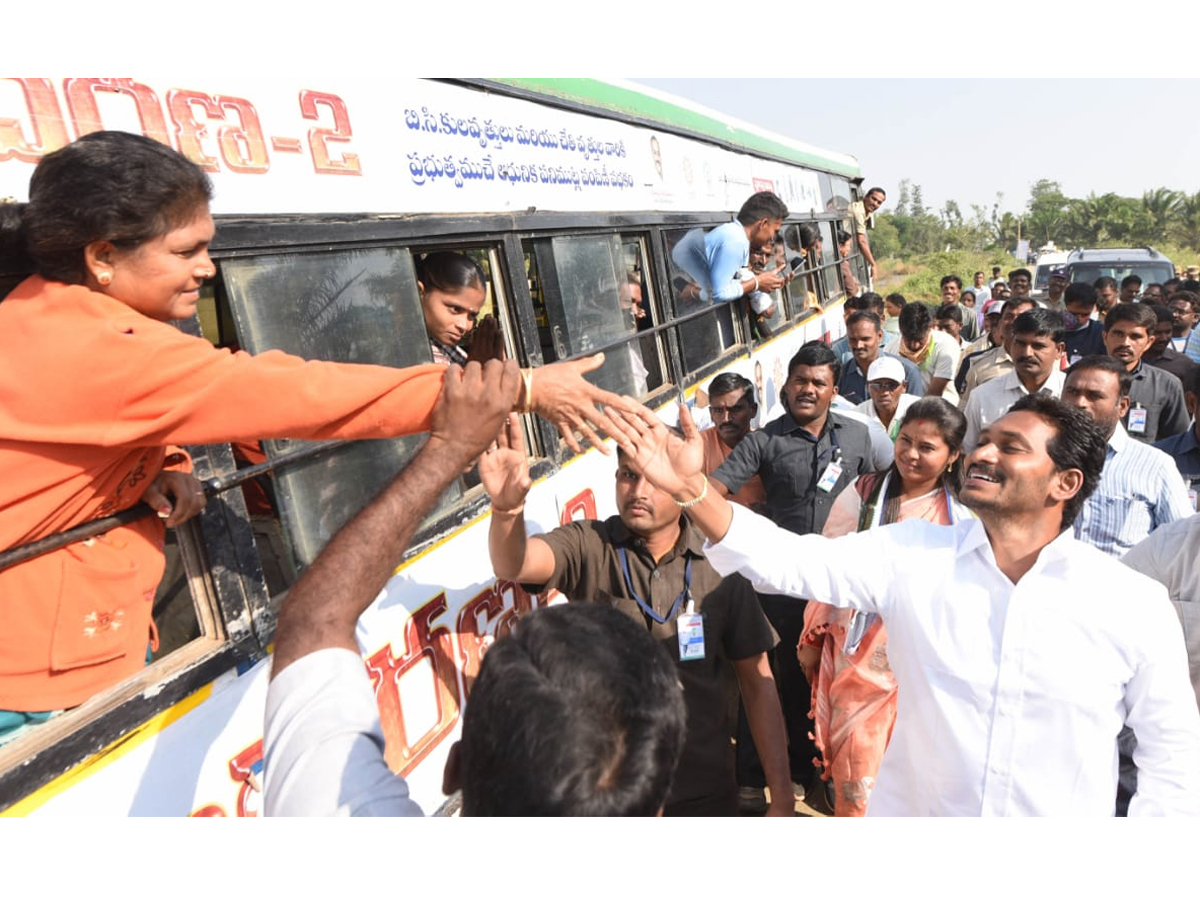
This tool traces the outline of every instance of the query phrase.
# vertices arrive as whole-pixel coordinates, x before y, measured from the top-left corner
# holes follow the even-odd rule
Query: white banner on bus
[[[214,214],[369,213],[380,214],[517,212],[529,209],[566,211],[623,210],[737,210],[750,192],[773,189],[796,214],[822,209],[816,173],[655,130],[458,85],[419,80],[376,81],[338,80],[313,84],[215,76],[200,83],[129,79],[0,79],[0,196],[27,199],[29,178],[39,158],[85,133],[105,128],[139,132],[175,147],[207,170],[215,184]]]

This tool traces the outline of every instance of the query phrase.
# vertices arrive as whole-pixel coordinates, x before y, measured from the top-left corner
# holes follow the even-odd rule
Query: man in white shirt
[[[871,423],[877,425],[886,432],[890,441],[894,443],[901,423],[908,408],[920,398],[907,392],[906,373],[900,361],[896,357],[880,356],[870,364],[867,374],[868,399],[857,405],[856,410],[867,417]]]
[[[1047,309],[1032,309],[1019,315],[1013,323],[1009,350],[1014,366],[1007,374],[982,384],[970,394],[963,412],[967,420],[967,430],[962,447],[968,453],[978,444],[980,435],[987,425],[1002,417],[1015,402],[1026,394],[1043,391],[1056,397],[1060,396],[1064,377],[1060,367],[1063,349],[1063,320],[1061,314]]]
[[[884,352],[911,361],[920,370],[924,384],[924,396],[939,396],[953,404],[957,404],[958,396],[953,381],[958,366],[959,350],[957,342],[949,335],[934,329],[934,322],[928,307],[921,303],[907,303],[899,316],[900,338],[891,342],[884,348]]]
[[[689,508],[689,516],[709,539],[704,551],[719,572],[739,571],[763,589],[881,614],[888,624],[888,656],[903,699],[868,809],[868,815],[1112,815],[1115,809],[1118,732],[1127,724],[1137,736],[1138,791],[1128,808],[1131,814],[1200,814],[1200,717],[1188,679],[1187,660],[1179,625],[1163,588],[1072,537],[1069,526],[1100,478],[1105,448],[1103,432],[1085,414],[1053,398],[1031,393],[986,431],[981,444],[967,459],[961,498],[980,518],[947,527],[912,520],[839,538],[788,534],[747,510],[733,507],[703,480],[701,439],[685,409],[680,412],[685,439],[676,438],[649,409],[625,417],[620,446],[648,478]]]

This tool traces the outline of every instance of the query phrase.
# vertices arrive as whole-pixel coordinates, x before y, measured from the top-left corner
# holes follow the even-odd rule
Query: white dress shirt
[[[1014,369],[1005,374],[982,384],[971,391],[963,411],[967,421],[967,429],[963,443],[963,453],[970,453],[978,444],[980,434],[986,427],[1005,415],[1014,403],[1028,392],[1019,380],[1017,373]],[[1059,398],[1065,381],[1065,374],[1056,367],[1038,390]]]
[[[1193,516],[1194,509],[1185,484],[1172,458],[1160,449],[1130,439],[1122,425],[1118,423],[1109,439],[1105,461],[1098,487],[1087,499],[1074,524],[1075,537],[1118,559],[1162,525]]]
[[[973,520],[945,526],[909,521],[835,539],[787,533],[747,509],[734,506],[731,527],[721,543],[705,545],[706,555],[721,574],[739,571],[761,589],[881,613],[889,631],[888,656],[899,686],[897,720],[867,811],[871,815],[1114,815],[1117,784],[1117,735],[1127,723],[1137,736],[1138,789],[1128,814],[1200,814],[1200,715],[1192,693],[1180,627],[1163,587],[1064,533],[1042,549],[1033,567],[1015,585],[999,570],[982,521]]]

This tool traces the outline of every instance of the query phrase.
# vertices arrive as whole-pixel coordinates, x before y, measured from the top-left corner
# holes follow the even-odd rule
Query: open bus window
[[[406,248],[372,248],[329,252],[293,253],[224,260],[221,269],[242,348],[254,354],[277,348],[310,359],[404,367],[431,361],[431,349],[424,325],[412,256]],[[385,487],[413,455],[424,439],[423,435],[394,439],[357,442],[275,472],[274,483],[280,516],[296,562],[307,566],[342,525]],[[271,459],[305,445],[306,441],[263,441],[263,449]],[[462,493],[459,485],[442,496],[434,516],[458,502]]]
[[[667,255],[671,262],[670,275],[674,316],[679,318],[702,312],[709,313],[679,324],[677,331],[685,371],[694,372],[718,358],[724,350],[732,346],[736,341],[731,302],[713,303],[707,285],[701,284],[701,274],[690,272],[680,264],[675,251],[685,241],[703,240],[706,229],[666,231]]]
[[[550,362],[605,350],[605,364],[587,377],[600,387],[618,393],[641,397],[663,384],[664,365],[653,333],[637,337],[638,333],[654,327],[654,308],[645,283],[640,240],[612,235],[596,236],[568,236],[525,242],[525,259],[544,360]]]

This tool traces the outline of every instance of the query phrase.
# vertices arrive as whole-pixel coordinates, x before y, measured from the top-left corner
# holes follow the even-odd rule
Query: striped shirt
[[[1119,422],[1108,443],[1105,463],[1097,489],[1087,500],[1075,521],[1074,532],[1076,538],[1118,558],[1161,525],[1191,516],[1194,510],[1189,500],[1187,489],[1171,457],[1159,450],[1129,438]]]

